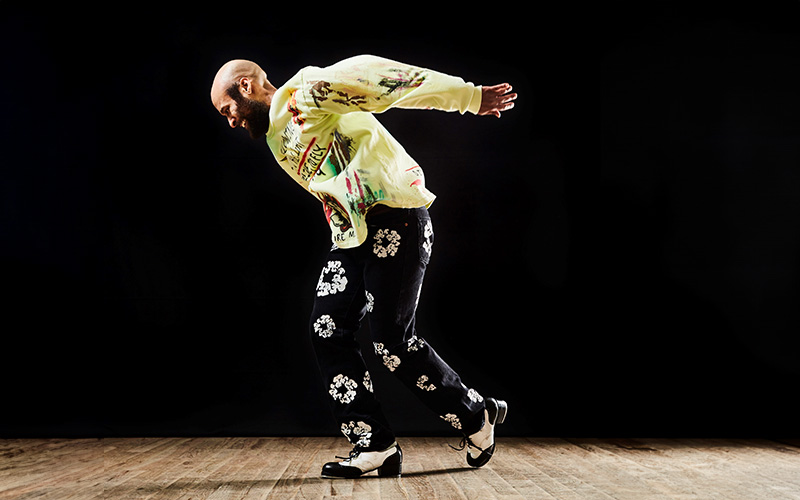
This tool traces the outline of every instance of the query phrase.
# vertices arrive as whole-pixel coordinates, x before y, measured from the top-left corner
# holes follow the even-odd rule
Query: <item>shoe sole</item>
[[[358,473],[352,469],[358,469],[355,467],[344,469],[341,475],[326,474],[324,467],[320,477],[328,479],[356,479],[375,471],[379,477],[401,477],[402,471],[403,453],[398,445],[397,452],[387,457],[381,465],[373,469]]]
[[[389,467],[384,466],[361,473],[361,474],[349,476],[338,476],[322,474],[320,477],[326,479],[357,479],[365,476],[376,470],[378,477],[385,478],[397,477],[398,478],[402,476],[402,465]]]

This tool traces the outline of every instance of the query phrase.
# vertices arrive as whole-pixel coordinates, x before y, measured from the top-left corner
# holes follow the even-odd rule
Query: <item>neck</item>
[[[277,90],[277,88],[267,81],[263,87],[264,91],[263,98],[265,103],[269,106],[271,106],[272,100]]]

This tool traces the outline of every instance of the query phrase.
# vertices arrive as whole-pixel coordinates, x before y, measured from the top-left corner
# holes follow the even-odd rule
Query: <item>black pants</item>
[[[466,435],[477,432],[483,424],[483,398],[473,389],[466,388],[459,377],[415,331],[415,313],[433,242],[432,224],[427,209],[383,209],[377,214],[368,216],[369,235],[365,243],[353,249],[332,249],[320,276],[310,326],[312,342],[337,423],[351,443],[362,450],[382,450],[391,445],[395,437],[374,394],[372,383],[355,336],[364,316],[368,318],[375,353],[386,368],[396,376],[442,419]]]

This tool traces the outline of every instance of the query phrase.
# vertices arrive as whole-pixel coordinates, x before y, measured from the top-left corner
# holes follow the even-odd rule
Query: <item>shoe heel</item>
[[[497,416],[495,421],[495,425],[503,423],[506,417],[508,407],[506,402],[502,400],[496,400],[497,407]]]
[[[402,453],[399,447],[397,452],[386,459],[382,465],[377,469],[379,477],[400,477],[402,472]]]

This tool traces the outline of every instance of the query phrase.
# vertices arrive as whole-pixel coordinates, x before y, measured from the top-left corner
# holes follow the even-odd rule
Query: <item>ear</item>
[[[241,77],[238,82],[240,88],[243,93],[248,94],[252,94],[253,90],[252,85],[252,80],[248,77]]]

